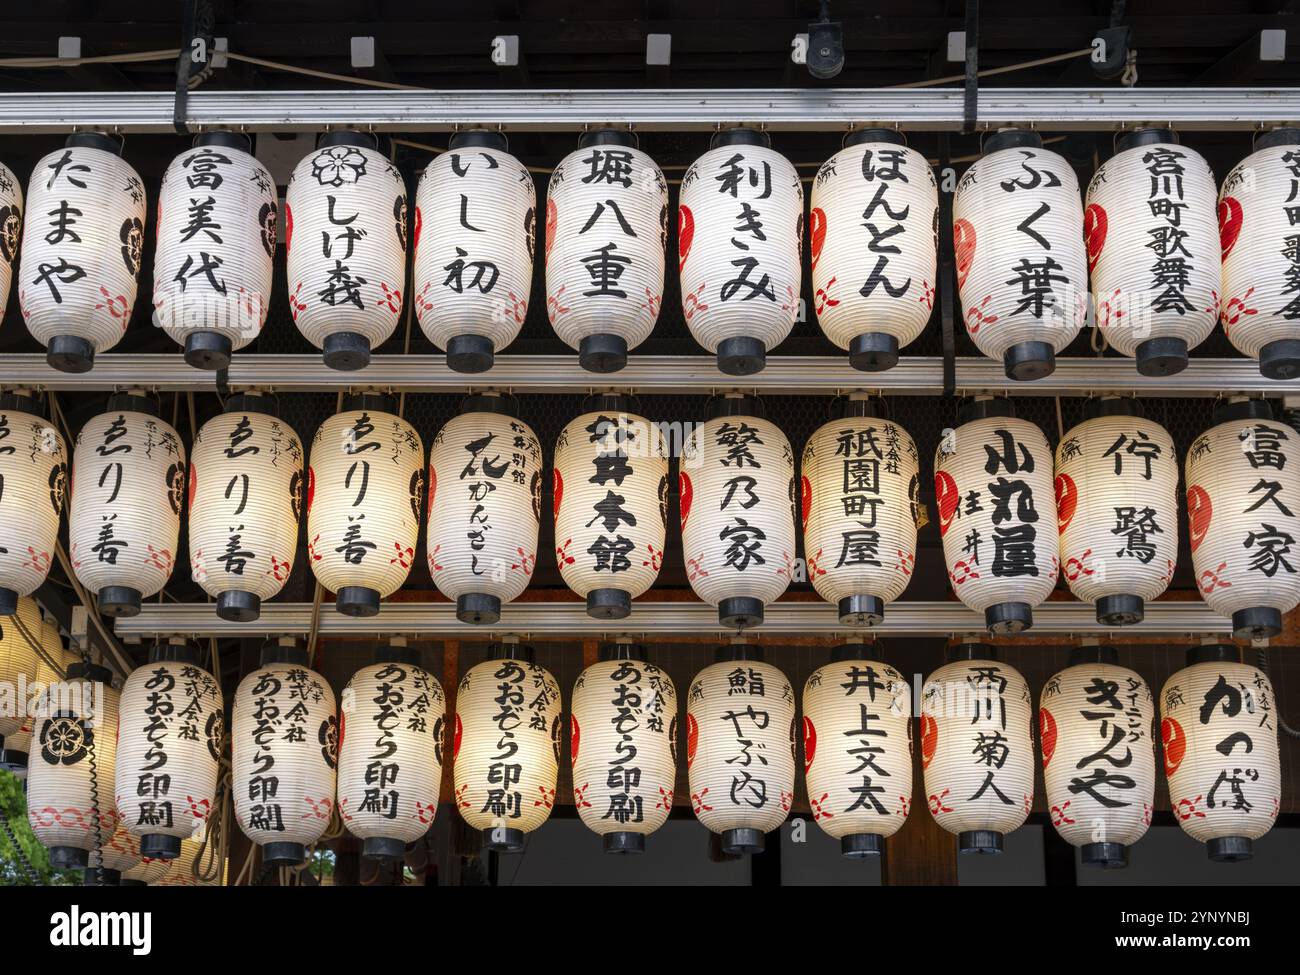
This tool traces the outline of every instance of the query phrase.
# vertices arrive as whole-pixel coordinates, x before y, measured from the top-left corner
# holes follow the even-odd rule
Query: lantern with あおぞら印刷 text
[[[0,617],[15,613],[19,597],[30,595],[46,581],[57,547],[61,516],[67,502],[67,455],[63,438],[43,417],[39,404],[26,390],[0,396],[0,505],[0,518],[6,526],[6,540],[0,551]]]

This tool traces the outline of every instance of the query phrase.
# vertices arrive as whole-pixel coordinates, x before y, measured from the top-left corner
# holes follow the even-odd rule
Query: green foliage
[[[6,818],[27,860],[35,870],[42,885],[78,885],[83,882],[80,872],[55,871],[50,868],[47,851],[37,839],[28,825],[25,793],[22,781],[8,771],[0,770],[0,810]],[[16,852],[7,831],[0,829],[0,886],[30,886],[34,882]]]

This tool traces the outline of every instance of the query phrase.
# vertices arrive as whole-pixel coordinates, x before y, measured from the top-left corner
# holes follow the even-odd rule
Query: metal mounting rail
[[[636,601],[630,618],[616,623],[587,617],[583,602],[520,602],[504,606],[499,624],[479,627],[457,621],[454,603],[385,602],[377,616],[369,618],[347,617],[327,605],[320,612],[319,632],[324,636],[364,638],[382,634],[467,638],[514,632],[534,636],[586,636],[623,633],[643,634],[651,638],[729,633],[718,623],[716,610],[705,603]],[[116,619],[115,630],[120,637],[150,637],[177,634],[223,637],[246,637],[275,634],[300,635],[310,632],[311,603],[263,603],[260,619],[246,624],[219,620],[213,604],[145,604],[138,616]],[[872,629],[875,634],[899,636],[936,636],[983,631],[983,617],[957,602],[902,602],[889,605],[883,623]],[[1149,602],[1144,622],[1121,630],[1126,635],[1231,633],[1231,622],[1199,602]],[[765,622],[755,631],[759,636],[830,635],[851,631],[839,623],[833,607],[823,602],[780,602],[767,606]],[[1032,636],[1118,632],[1098,626],[1092,604],[1055,600],[1035,608]]]
[[[187,122],[192,130],[223,127],[260,131],[314,130],[350,126],[395,131],[449,131],[461,126],[500,126],[512,131],[577,131],[590,124],[630,125],[642,130],[703,130],[741,122],[762,125],[773,131],[834,130],[874,122],[915,130],[959,130],[964,122],[962,89],[822,89],[447,90],[195,91],[188,95]],[[1247,130],[1300,119],[1300,90],[1271,88],[980,88],[979,121],[990,127],[1014,123],[1054,130],[1108,130],[1145,123],[1160,123],[1184,129]],[[105,128],[127,133],[174,132],[173,92],[89,92],[0,93],[0,133],[63,133],[75,128]]]

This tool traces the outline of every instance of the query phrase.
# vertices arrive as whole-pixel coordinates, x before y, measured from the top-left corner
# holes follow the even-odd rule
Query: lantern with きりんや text
[[[120,886],[124,875],[143,862],[138,839],[129,832],[119,812],[115,809],[104,812],[102,827],[103,842],[95,849],[91,850],[84,876],[84,883],[88,886]]]
[[[668,500],[668,457],[661,427],[632,412],[628,398],[610,393],[587,405],[596,407],[569,422],[557,438],[552,479],[556,558],[564,582],[586,601],[588,616],[618,620],[631,614],[632,600],[650,589],[658,575],[664,554]]]
[[[188,534],[191,575],[207,594],[216,598],[216,614],[223,619],[248,622],[259,617],[262,600],[271,598],[281,590],[293,568],[304,495],[304,450],[296,432],[278,416],[275,397],[251,391],[226,397],[223,412],[205,423],[195,436],[190,459],[188,517]]]
[[[114,347],[126,331],[136,299],[146,216],[146,193],[138,173],[121,158],[121,138],[90,132],[70,134],[63,147],[44,156],[34,167],[27,195],[27,207],[49,219],[28,220],[23,235],[21,276],[18,289],[21,312],[31,335],[47,349],[47,360],[55,370],[84,373],[92,368],[95,354]]]
[[[1300,604],[1300,560],[1293,554],[1300,535],[1300,433],[1287,423],[1276,421],[1266,400],[1230,402],[1215,411],[1215,425],[1191,443],[1185,463],[1189,540],[1197,586],[1211,610],[1231,618],[1234,635],[1244,639],[1268,638],[1282,632],[1283,615]]]
[[[350,832],[363,840],[363,854],[373,858],[401,860],[407,844],[418,841],[430,828],[437,809],[441,776],[446,703],[440,682],[422,666],[419,650],[407,646],[404,638],[395,637],[388,646],[377,647],[373,661],[355,672],[342,692],[337,794],[340,819]]]
[[[141,390],[110,396],[107,411],[89,420],[77,436],[73,459],[69,522],[70,554],[74,572],[82,585],[96,594],[98,611],[109,616],[133,616],[139,613],[142,599],[160,591],[173,573],[178,542],[181,511],[187,478],[185,448],[178,433],[158,415],[158,403]]]
[[[1119,136],[1116,154],[1098,168],[1089,185],[1086,199],[1085,234],[1098,325],[1108,344],[1126,356],[1134,357],[1139,374],[1170,375],[1186,369],[1189,351],[1209,337],[1219,316],[1222,292],[1220,248],[1215,216],[1216,182],[1207,161],[1196,152],[1178,144],[1171,129],[1146,128]]]
[[[1109,626],[1133,625],[1144,619],[1145,605],[1165,591],[1174,573],[1178,548],[1178,460],[1170,434],[1159,424],[1145,418],[1137,400],[1107,397],[1089,402],[1085,409],[1087,418],[1064,435],[1056,450],[1055,487],[1060,556],[1067,584],[1076,598],[1095,604],[1097,622]]]
[[[16,610],[13,614],[0,618],[0,687],[4,692],[0,697],[0,736],[8,736],[20,731],[29,713],[28,703],[40,668],[42,650],[40,609],[33,598],[24,596],[19,598]]]
[[[712,832],[720,834],[722,852],[733,855],[763,852],[766,834],[783,824],[794,800],[796,732],[794,691],[780,669],[763,661],[761,649],[751,644],[734,643],[718,648],[716,661],[693,677],[688,698],[686,746],[690,797],[697,820]]]
[[[413,564],[424,494],[423,445],[416,430],[397,414],[392,397],[367,393],[344,398],[344,411],[326,420],[318,429],[312,442],[307,479],[307,532],[310,566],[321,584],[336,595],[337,611],[350,616],[376,616],[382,599],[397,590],[406,579]]]
[[[869,400],[856,393],[841,405],[843,417],[820,426],[805,446],[801,467],[801,512],[809,577],[819,595],[836,606],[839,621],[847,625],[874,625],[884,618],[886,604],[902,595],[915,568],[919,495],[919,455],[913,439],[899,424],[874,417]]]
[[[232,350],[244,348],[261,333],[270,307],[272,265],[277,243],[277,189],[267,169],[252,154],[249,136],[229,131],[212,131],[195,136],[193,147],[177,156],[164,173],[159,194],[153,291],[153,322],[184,347],[185,361],[197,368],[213,370],[229,367]]]
[[[1154,744],[1152,736],[1155,708],[1150,689],[1140,674],[1118,665],[1117,649],[1090,644],[1071,651],[1070,666],[1051,677],[1041,690],[1038,720],[1047,805],[1052,824],[1061,837],[1079,849],[1083,864],[1120,869],[1128,865],[1128,848],[1145,834],[1151,822],[1156,777]]]
[[[925,794],[931,814],[942,828],[958,836],[960,853],[1000,854],[1004,836],[1022,825],[1032,808],[1034,784],[1034,759],[1031,735],[1033,704],[1027,682],[1017,670],[998,661],[993,647],[976,643],[960,643],[949,648],[949,662],[926,678],[922,691],[921,744]]]
[[[830,662],[811,673],[803,690],[803,736],[805,777],[814,820],[829,836],[839,839],[843,856],[857,858],[883,854],[885,840],[903,826],[912,804],[911,685],[896,668],[872,659],[872,646],[863,644],[844,644],[833,649]]]
[[[1271,829],[1279,812],[1282,789],[1279,753],[1277,701],[1269,677],[1259,669],[1241,662],[1240,650],[1233,644],[1208,644],[1188,650],[1187,667],[1170,676],[1161,690],[1160,711],[1164,762],[1173,812],[1184,832],[1205,845],[1210,859],[1223,862],[1245,861],[1253,856],[1253,842]]]
[[[489,392],[465,398],[459,414],[443,426],[432,442],[429,457],[429,497],[426,547],[430,574],[439,591],[456,602],[457,619],[469,624],[498,622],[502,604],[512,601],[526,589],[536,565],[542,494],[543,454],[533,429],[518,416],[511,400]]]
[[[563,731],[561,698],[558,684],[548,670],[535,663],[534,649],[510,638],[492,646],[489,659],[470,668],[458,686],[453,737],[453,802],[468,826],[482,832],[485,848],[499,852],[522,853],[526,834],[540,827],[548,818],[556,800],[558,768]]]
[[[529,301],[536,239],[536,193],[531,172],[507,150],[506,136],[498,132],[473,130],[453,134],[447,152],[437,155],[424,170],[417,190],[413,284],[416,315],[428,339],[447,353],[447,366],[457,372],[477,373],[492,368],[495,354],[515,340],[525,320]]]
[[[55,554],[62,513],[67,503],[67,455],[63,439],[52,424],[43,418],[38,402],[25,391],[0,396],[0,480],[4,488],[0,495],[0,518],[6,526],[6,539],[0,554],[0,618],[15,613],[19,597],[29,595],[45,582]]]
[[[889,129],[869,128],[849,133],[842,149],[823,164],[813,182],[809,227],[815,312],[822,331],[838,348],[848,351],[851,366],[864,371],[881,371],[897,365],[899,349],[917,339],[928,321],[936,298],[938,191],[933,169],[922,155],[906,146],[902,134]]]
[[[402,314],[407,232],[407,196],[405,182],[399,170],[375,148],[375,137],[352,130],[323,133],[315,150],[302,159],[291,176],[286,197],[285,234],[290,311],[298,330],[323,353],[323,362],[331,368],[348,371],[365,368],[372,351],[393,333]]]
[[[13,172],[6,166],[0,163],[0,306],[7,305],[14,265],[19,253],[23,218],[24,198],[21,184]]]
[[[1059,566],[1052,464],[1052,453],[1040,428],[1015,416],[1011,403],[1004,399],[978,399],[962,409],[962,425],[946,433],[935,454],[935,489],[945,561],[952,589],[970,609],[983,613],[990,632],[1012,635],[1032,626],[1032,609],[1048,597],[1056,583]]]
[[[231,736],[233,801],[236,820],[247,837],[262,849],[262,859],[265,864],[296,865],[306,861],[306,847],[318,841],[330,823],[335,797],[338,726],[334,694],[325,678],[308,667],[307,652],[287,638],[262,650],[260,666],[242,680],[235,694]]]
[[[796,503],[793,452],[782,430],[761,416],[762,406],[755,398],[729,395],[713,401],[706,422],[695,425],[687,439],[679,473],[682,537],[688,579],[699,598],[718,608],[719,623],[727,627],[749,627],[762,623],[765,604],[776,600],[786,589],[797,571],[793,507]]]
[[[551,175],[547,196],[545,243],[547,308],[552,328],[565,343],[579,352],[579,364],[586,370],[603,373],[618,371],[626,365],[627,352],[645,340],[653,330],[663,299],[668,210],[667,182],[656,163],[638,148],[633,132],[606,128],[583,134],[578,149],[564,158]]]
[[[1055,354],[1071,343],[1086,321],[1088,296],[1086,254],[1082,238],[1083,216],[1077,179],[1067,159],[1042,147],[1041,135],[1030,130],[1008,129],[986,139],[983,154],[962,176],[953,199],[954,247],[960,295],[967,333],[983,354],[1002,362],[1008,379],[1024,381],[1039,379],[1055,370]]]
[[[803,189],[796,169],[785,157],[771,149],[768,134],[752,129],[736,128],[714,134],[710,149],[687,169],[682,182],[678,213],[678,240],[680,283],[684,316],[695,341],[717,356],[718,369],[730,375],[748,375],[764,369],[766,353],[787,338],[799,313],[803,224]]]
[[[636,854],[645,852],[646,836],[664,824],[672,809],[676,775],[677,696],[672,680],[664,670],[646,661],[644,648],[623,640],[601,648],[600,660],[585,669],[574,685],[570,718],[570,752],[575,806],[584,825],[601,835],[605,853]]]

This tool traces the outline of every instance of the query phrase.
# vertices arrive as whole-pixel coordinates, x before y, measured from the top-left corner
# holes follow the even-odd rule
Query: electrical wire
[[[999,67],[979,70],[976,76],[980,78],[995,76],[1012,72],[1064,61],[1092,54],[1092,47],[1088,47],[1078,50]],[[884,86],[889,90],[922,88],[964,82],[965,74],[959,74],[944,77]]]

